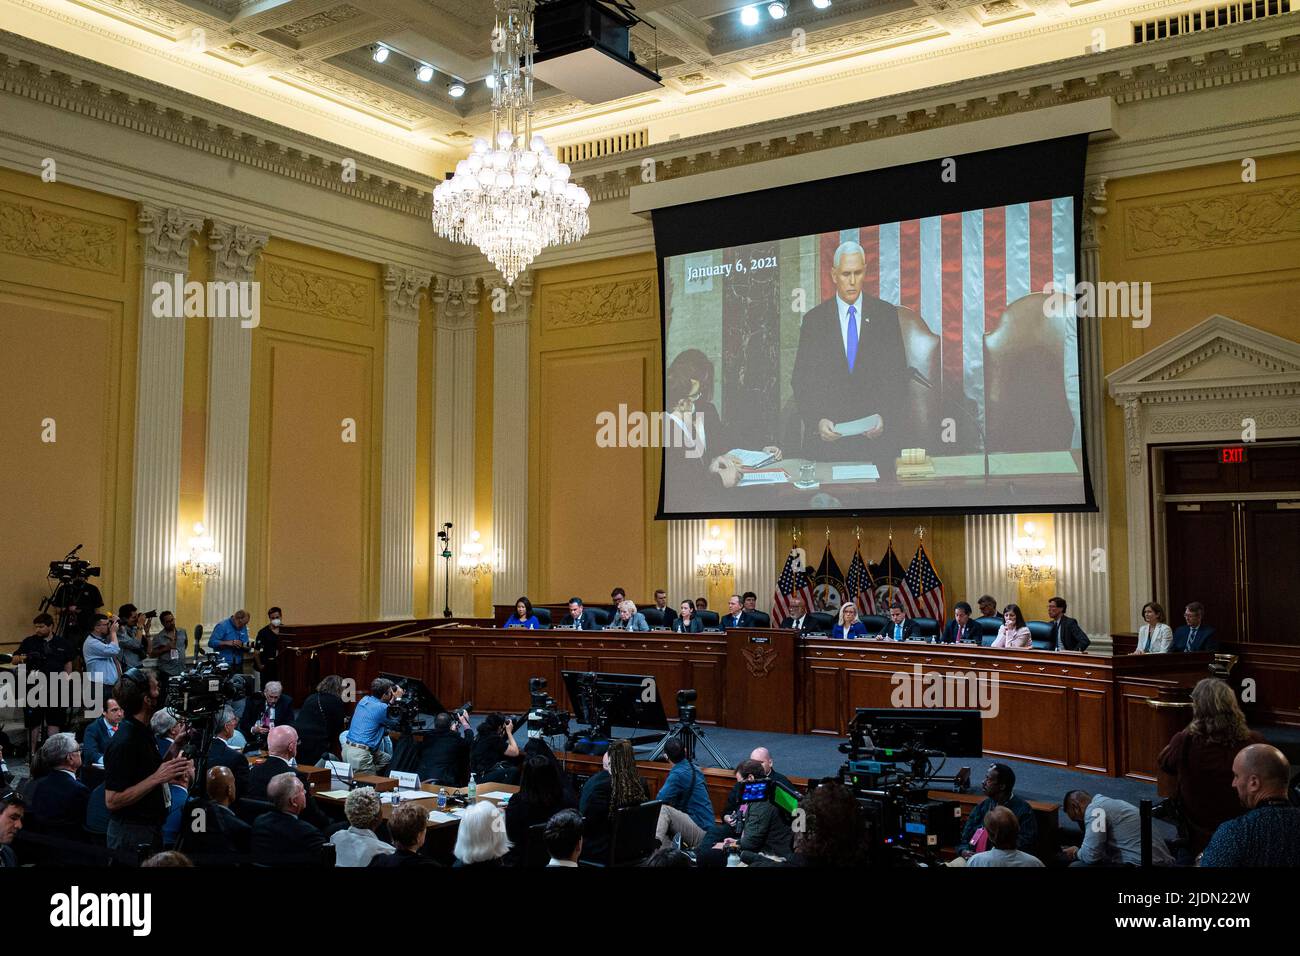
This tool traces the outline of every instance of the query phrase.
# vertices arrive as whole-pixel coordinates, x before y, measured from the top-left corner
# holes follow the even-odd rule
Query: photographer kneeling
[[[462,787],[468,782],[470,753],[475,737],[466,714],[462,712],[454,714],[443,712],[435,717],[433,731],[425,736],[419,752],[418,773],[420,781],[454,787]]]
[[[377,678],[372,682],[369,694],[357,702],[343,746],[343,757],[349,764],[354,775],[380,772],[391,762],[391,755],[382,748],[388,729],[396,726],[396,721],[389,718],[389,704],[402,696],[402,690],[386,678]]]

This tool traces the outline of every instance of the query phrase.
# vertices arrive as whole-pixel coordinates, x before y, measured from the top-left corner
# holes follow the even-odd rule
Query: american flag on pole
[[[774,626],[778,626],[782,620],[790,616],[790,598],[797,592],[804,602],[805,614],[814,611],[813,592],[806,567],[800,567],[796,571],[796,563],[802,564],[799,550],[793,547],[778,578],[777,588],[773,598],[772,618]]]
[[[846,586],[846,599],[853,600],[861,614],[877,614],[873,581],[868,568],[861,555],[860,544],[856,548],[845,580]]]
[[[919,544],[917,550],[905,574],[900,596],[909,617],[929,617],[941,622],[945,620],[945,608],[942,584],[923,546]]]

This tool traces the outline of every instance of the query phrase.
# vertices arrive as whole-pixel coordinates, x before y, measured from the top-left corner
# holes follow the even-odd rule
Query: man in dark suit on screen
[[[791,382],[794,399],[804,426],[803,454],[816,460],[871,461],[885,477],[893,474],[894,458],[908,441],[909,423],[907,388],[909,373],[897,307],[863,292],[865,254],[858,242],[843,242],[833,254],[831,274],[836,291],[835,296],[811,309],[803,318]],[[842,435],[833,426],[874,417],[864,430]]]

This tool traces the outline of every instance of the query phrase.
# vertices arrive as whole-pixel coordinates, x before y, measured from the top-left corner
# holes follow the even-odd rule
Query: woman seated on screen
[[[833,627],[832,638],[837,639],[847,639],[864,638],[868,635],[865,624],[857,619],[857,606],[852,602],[847,602],[841,606],[837,624]]]
[[[686,600],[681,602],[678,615],[673,626],[673,631],[679,633],[701,633],[704,629],[703,621],[695,614],[695,603],[691,600]]]
[[[1025,622],[1020,607],[1015,604],[1008,604],[1003,611],[1004,624],[999,628],[997,637],[991,646],[995,648],[1032,648],[1031,634]]]
[[[533,607],[528,597],[519,597],[515,607],[516,613],[509,618],[506,624],[507,628],[539,629],[541,625],[533,611]]]
[[[1136,649],[1134,653],[1166,653],[1170,651],[1173,640],[1173,634],[1170,627],[1165,621],[1165,613],[1162,606],[1155,602],[1149,602],[1142,607],[1142,616],[1145,622],[1139,629]]]

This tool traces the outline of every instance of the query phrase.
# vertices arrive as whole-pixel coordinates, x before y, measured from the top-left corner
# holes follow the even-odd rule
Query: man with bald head
[[[751,753],[749,758],[762,764],[765,778],[774,779],[790,789],[795,789],[788,778],[780,772],[774,769],[772,755],[766,747],[757,747]]]
[[[814,307],[803,317],[791,380],[794,400],[803,423],[803,456],[818,460],[875,462],[882,475],[891,474],[898,450],[908,446],[910,425],[908,407],[910,377],[897,306],[868,294],[864,288],[876,279],[868,275],[864,248],[855,241],[845,241],[836,249],[828,266],[836,295]],[[837,431],[835,424],[861,423],[851,430]]]
[[[968,866],[979,868],[991,867],[996,868],[1013,867],[1040,868],[1045,865],[1036,857],[1018,848],[1020,833],[1019,822],[1014,812],[1007,807],[999,805],[994,807],[984,815],[983,824],[989,836],[989,849],[971,856],[967,862]]]
[[[267,737],[268,756],[263,763],[252,768],[249,775],[248,796],[254,799],[267,800],[268,786],[272,778],[280,774],[293,771],[296,765],[296,756],[298,737],[297,731],[291,726],[284,725],[273,727]]]
[[[186,818],[191,831],[185,834],[184,848],[192,854],[248,855],[253,828],[230,809],[236,800],[236,779],[230,768],[223,766],[213,766],[207,772],[205,780],[207,803],[202,815],[194,813],[195,806],[188,808]]]
[[[325,835],[315,827],[299,818],[306,806],[307,796],[304,786],[295,773],[287,772],[274,776],[268,784],[267,793],[272,809],[258,817],[253,826],[252,841],[252,855],[255,863],[268,866],[301,866],[321,863],[321,847],[326,841]]]
[[[1200,858],[1199,865],[1205,867],[1300,867],[1300,809],[1291,803],[1288,793],[1291,767],[1284,754],[1272,745],[1260,743],[1247,746],[1238,752],[1233,762],[1233,786],[1246,813],[1220,825]]]

